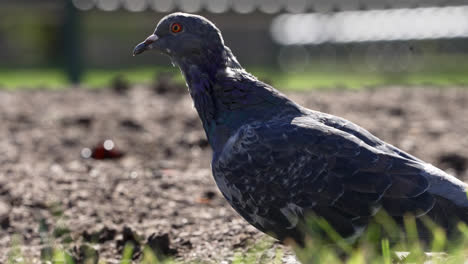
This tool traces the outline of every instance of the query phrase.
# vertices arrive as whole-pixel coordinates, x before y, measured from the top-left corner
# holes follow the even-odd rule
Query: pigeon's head
[[[194,56],[200,56],[201,54],[218,51],[223,49],[224,43],[220,32],[213,23],[201,16],[183,13],[173,13],[163,18],[156,27],[155,32],[144,41],[136,46],[133,52],[134,56],[148,50],[154,49],[176,59],[187,58]]]

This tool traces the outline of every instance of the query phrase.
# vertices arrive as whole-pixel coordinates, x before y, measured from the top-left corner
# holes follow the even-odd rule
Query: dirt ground
[[[264,236],[250,226],[234,212],[219,193],[211,176],[210,163],[211,153],[192,103],[186,92],[161,90],[157,93],[146,87],[135,87],[122,94],[109,89],[94,91],[82,89],[70,89],[59,91],[32,91],[0,92],[0,262],[5,263],[7,257],[20,249],[22,255],[39,261],[40,256],[49,254],[50,247],[65,247],[77,260],[90,250],[109,263],[117,263],[121,255],[122,245],[129,241],[141,246],[147,245],[181,260],[201,260],[211,263],[228,262],[234,251],[244,250],[253,241],[257,241]],[[468,89],[456,88],[413,87],[407,88],[391,87],[358,92],[348,91],[316,91],[305,93],[289,93],[290,97],[307,107],[344,117],[366,128],[383,139],[463,179],[468,179]],[[93,149],[106,139],[112,140],[118,150],[124,154],[121,158],[101,160],[91,158],[85,159],[87,148]],[[137,247],[135,259],[141,251]]]

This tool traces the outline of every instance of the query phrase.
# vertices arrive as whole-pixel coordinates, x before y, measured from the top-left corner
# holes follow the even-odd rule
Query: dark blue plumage
[[[149,49],[156,49],[170,56],[174,63],[178,65],[187,82],[189,90],[213,151],[212,168],[215,181],[223,194],[236,211],[255,227],[282,240],[290,237],[301,243],[303,235],[299,227],[307,215],[313,214],[323,217],[344,237],[356,237],[379,210],[383,209],[398,221],[407,213],[418,216],[427,215],[450,232],[455,226],[455,220],[468,221],[468,200],[465,192],[467,185],[436,168],[380,140],[361,127],[341,118],[301,107],[270,86],[258,80],[242,68],[224,42],[218,29],[203,17],[176,12],[162,19],[153,35],[135,48],[134,55]]]

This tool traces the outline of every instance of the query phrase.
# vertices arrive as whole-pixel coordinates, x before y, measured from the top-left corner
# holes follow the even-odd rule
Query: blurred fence
[[[225,40],[244,65],[250,65],[293,69],[292,64],[307,67],[311,61],[326,62],[344,60],[363,68],[363,62],[370,69],[388,71],[402,71],[421,66],[420,54],[468,54],[468,0],[171,0],[1,0],[0,5],[0,68],[25,67],[58,67],[66,69],[71,79],[77,82],[84,67],[99,68],[125,68],[146,65],[167,65],[168,59],[154,56],[131,57],[132,47],[153,30],[157,21],[169,12],[180,11],[202,14],[212,20],[222,29]]]
[[[436,6],[454,6],[467,4],[467,0],[72,0],[76,7],[82,10],[89,10],[95,8],[106,11],[114,11],[121,8],[133,12],[141,12],[149,9],[163,13],[175,10],[180,10],[186,12],[195,13],[204,11],[214,13],[223,13],[232,11],[243,14],[259,11],[269,14],[284,12],[298,13],[311,12],[334,12],[344,10],[356,10],[402,8],[429,7]]]

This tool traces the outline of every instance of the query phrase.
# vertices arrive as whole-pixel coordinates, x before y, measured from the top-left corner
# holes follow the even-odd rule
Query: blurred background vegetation
[[[169,59],[156,53],[144,56],[132,57],[132,48],[153,31],[156,24],[164,15],[174,11],[197,13],[211,19],[222,30],[225,41],[245,67],[262,79],[282,89],[303,90],[313,88],[358,88],[397,84],[412,85],[466,85],[468,81],[468,10],[464,5],[468,1],[452,0],[397,0],[349,0],[343,1],[305,0],[59,0],[1,0],[0,5],[0,87],[6,89],[29,88],[63,88],[72,83],[85,87],[108,87],[116,75],[133,83],[146,83],[152,81],[159,71],[179,71],[172,68]],[[343,23],[342,19],[347,16],[357,16],[370,18],[368,25],[363,19],[355,25]],[[412,24],[421,23],[417,28],[409,28],[409,34],[403,30]],[[347,31],[348,39],[340,39]]]

